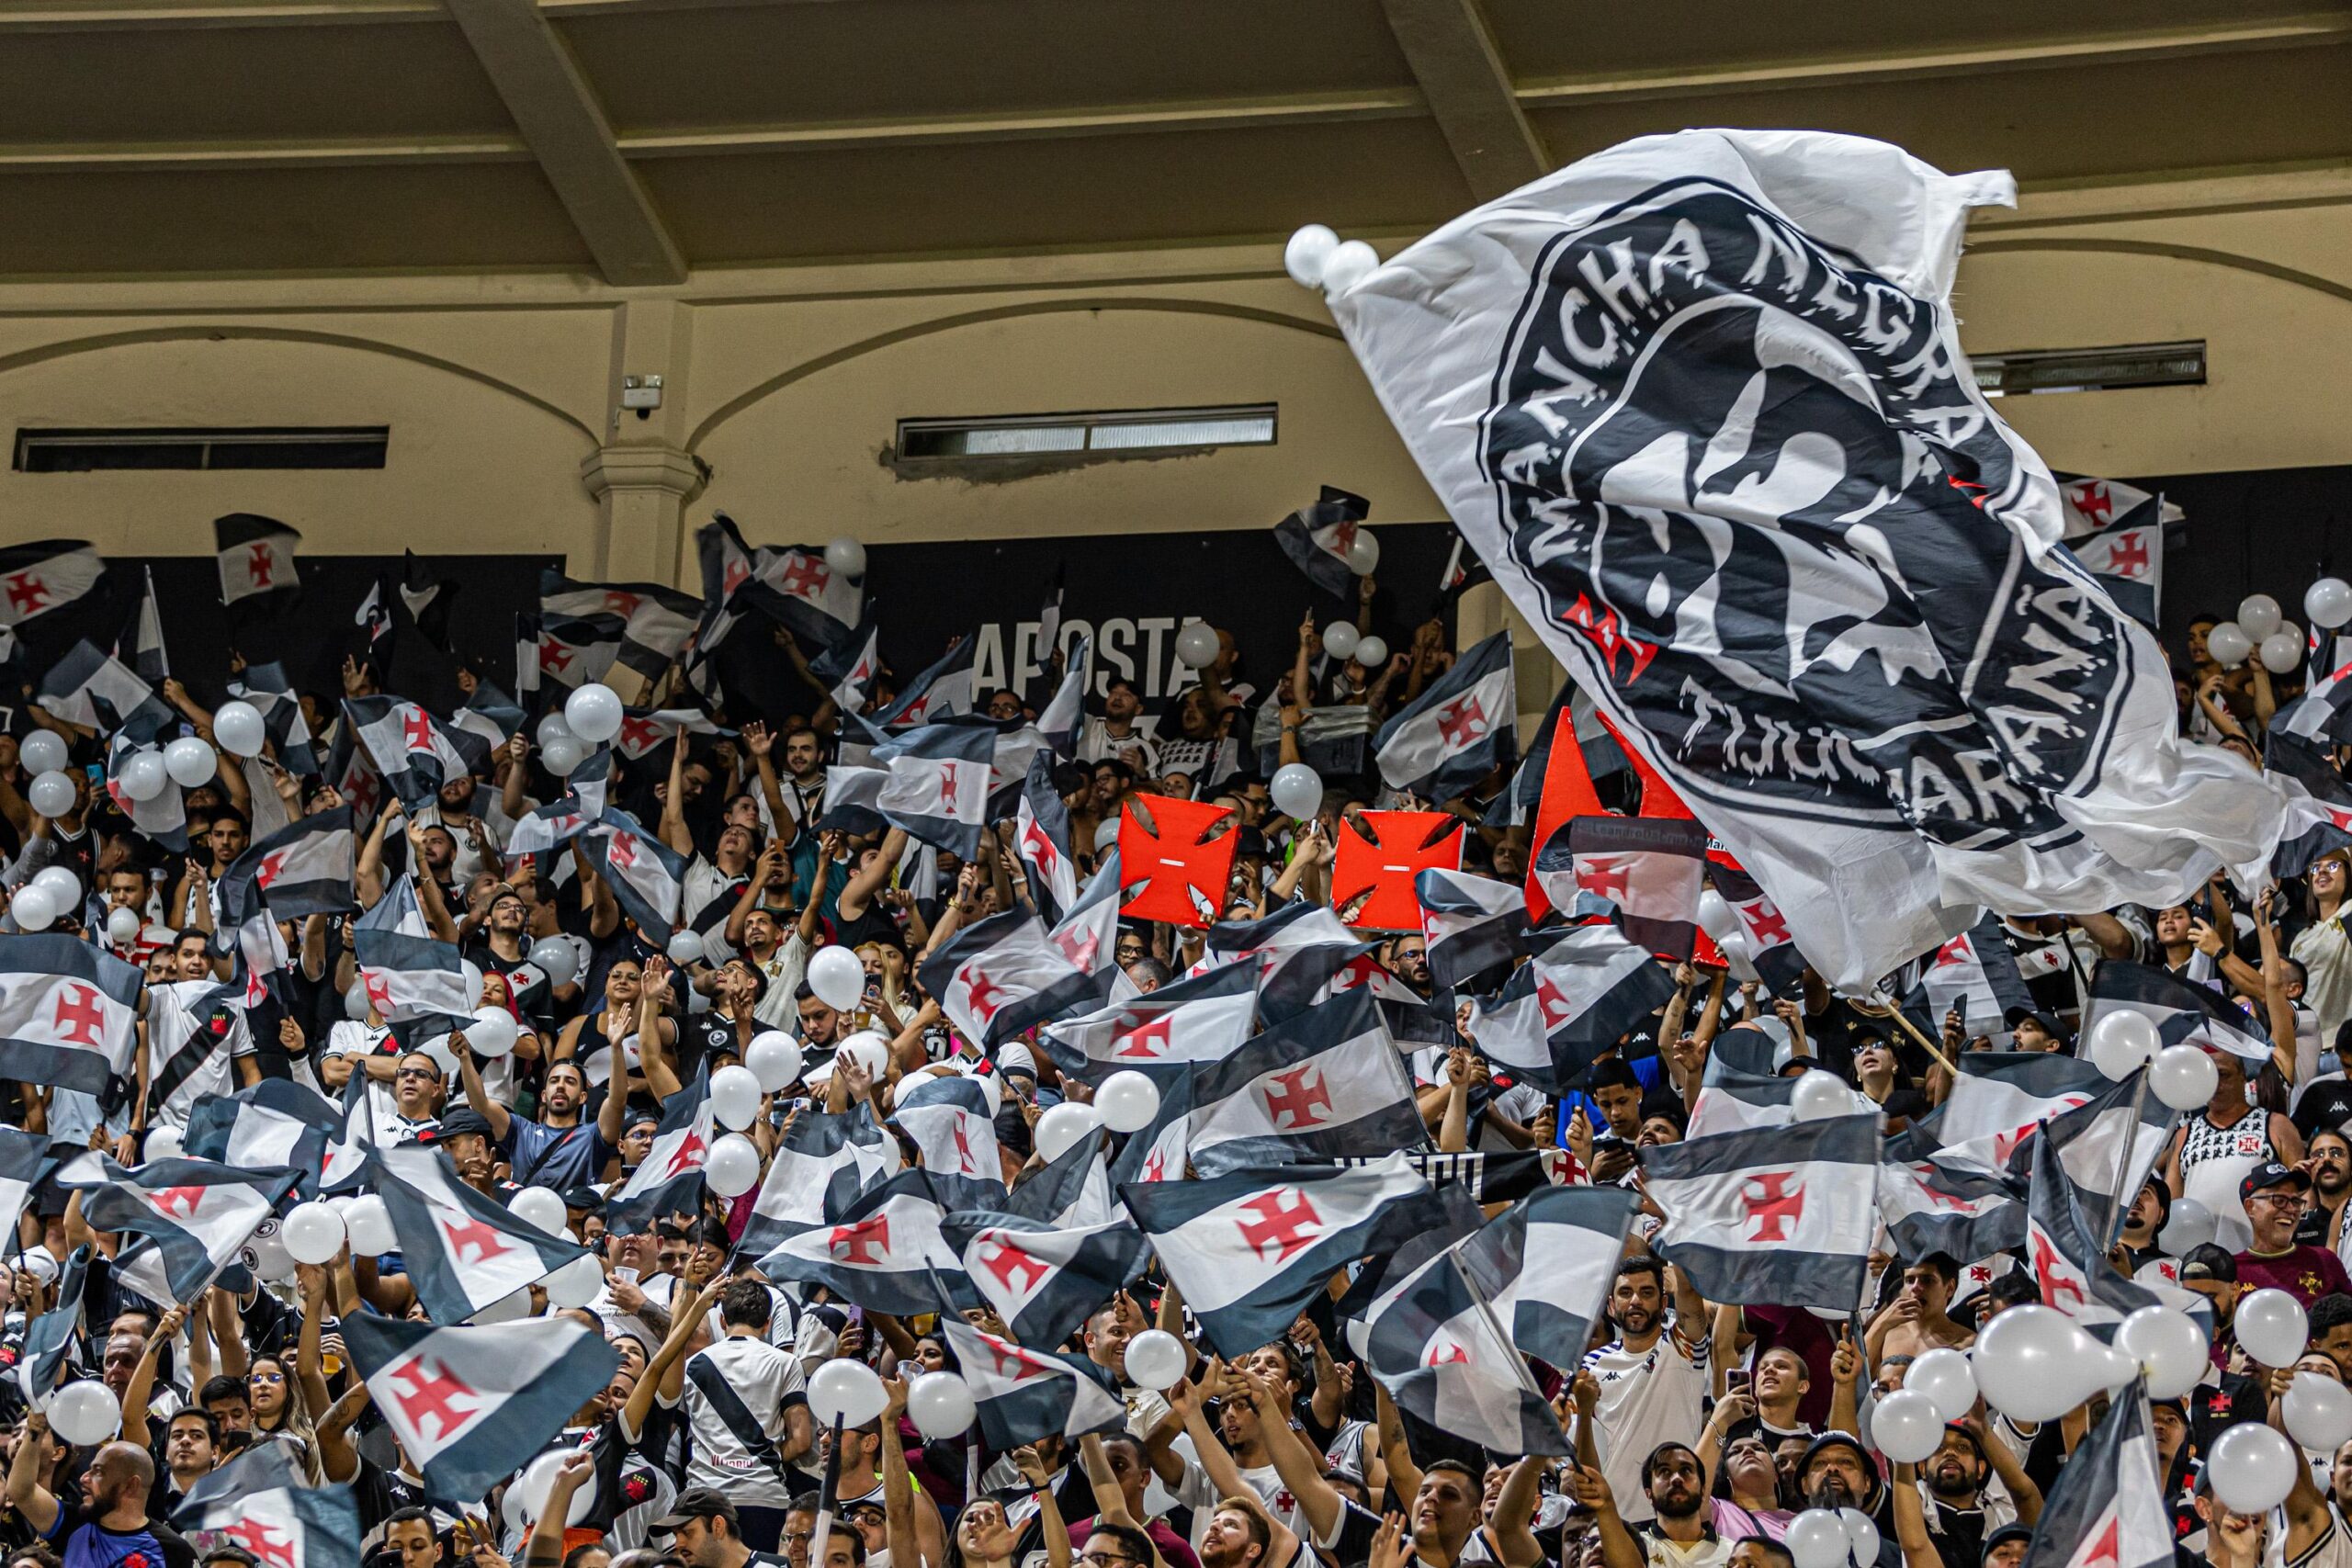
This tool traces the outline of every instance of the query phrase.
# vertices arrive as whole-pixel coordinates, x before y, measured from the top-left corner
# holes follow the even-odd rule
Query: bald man
[[[81,1477],[79,1500],[70,1506],[40,1484],[40,1454],[47,1443],[19,1441],[6,1478],[6,1499],[36,1533],[61,1552],[67,1568],[193,1568],[195,1554],[182,1537],[149,1519],[147,1503],[155,1475],[153,1460],[144,1448],[118,1440],[100,1447]],[[26,1418],[26,1431],[44,1438],[49,1427],[45,1416],[36,1411]]]

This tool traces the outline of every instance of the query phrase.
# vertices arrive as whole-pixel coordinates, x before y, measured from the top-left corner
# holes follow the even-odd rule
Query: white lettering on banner
[[[1097,624],[1065,616],[1060,627],[1060,649],[1066,660],[1079,638],[1095,637],[1097,659],[1090,696],[1101,698],[1114,677],[1135,684],[1146,704],[1159,705],[1198,683],[1198,672],[1176,658],[1171,632],[1191,619],[1214,622],[1211,617],[1188,614],[1180,616],[1112,617]],[[1033,618],[1011,623],[984,622],[976,632],[973,673],[976,704],[981,694],[1001,688],[1024,693],[1049,671],[1039,651],[1041,623]],[[1140,637],[1140,656],[1135,647]]]

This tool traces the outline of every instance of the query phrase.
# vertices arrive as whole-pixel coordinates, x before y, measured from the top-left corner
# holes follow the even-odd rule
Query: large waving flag
[[[865,1192],[836,1223],[799,1231],[757,1259],[758,1271],[769,1279],[823,1285],[836,1296],[871,1311],[903,1315],[935,1312],[969,1302],[943,1303],[943,1288],[953,1293],[963,1280],[960,1259],[941,1235],[944,1213],[925,1170],[909,1169]]]
[[[68,1357],[82,1328],[83,1303],[92,1250],[87,1244],[74,1248],[60,1271],[54,1304],[46,1312],[33,1317],[26,1328],[14,1372],[25,1403],[37,1405],[65,1381]]]
[[[1567,1451],[1562,1427],[1513,1344],[1506,1325],[1462,1267],[1456,1255],[1449,1250],[1429,1260],[1381,1303],[1365,1323],[1364,1364],[1399,1408],[1442,1431],[1503,1453],[1552,1455]]]
[[[0,631],[10,630],[48,613],[78,602],[96,587],[106,568],[94,545],[83,540],[43,540],[0,549]]]
[[[460,1181],[453,1167],[435,1147],[411,1144],[378,1152],[375,1179],[399,1241],[403,1266],[427,1314],[435,1323],[458,1324],[587,1254],[586,1249],[539,1229]]]
[[[565,1316],[477,1327],[446,1327],[355,1314],[341,1327],[354,1364],[432,1500],[451,1507],[471,1508],[524,1458],[541,1450],[591,1398],[606,1387],[619,1359],[600,1331]]]
[[[1201,1180],[1128,1181],[1118,1189],[1214,1347],[1227,1357],[1242,1356],[1285,1331],[1302,1308],[1345,1263],[1391,1250],[1440,1223],[1442,1211],[1428,1183],[1398,1152],[1374,1165],[1345,1168],[1305,1166],[1268,1171],[1242,1171]]]
[[[1605,1303],[1638,1201],[1635,1194],[1622,1188],[1544,1187],[1519,1200],[1456,1247],[1457,1261],[1514,1346],[1559,1368],[1578,1364]]]
[[[1188,1152],[1202,1176],[1214,1176],[1248,1167],[1380,1155],[1427,1142],[1410,1076],[1369,988],[1357,988],[1267,1029],[1220,1061],[1202,1064],[1194,1068]]]
[[[1091,1085],[1118,1070],[1138,1069],[1157,1077],[1192,1063],[1219,1060],[1233,1054],[1250,1034],[1257,1009],[1257,974],[1250,964],[1230,964],[1078,1017],[1053,1023],[1039,1037],[1061,1071]]]
[[[1018,1214],[990,1211],[965,1211],[947,1215],[941,1231],[947,1244],[960,1252],[963,1267],[973,1285],[1019,1340],[1033,1346],[1063,1343],[1091,1314],[1141,1275],[1149,1245],[1132,1221],[1123,1216],[1097,1224],[1059,1230]]]
[[[16,1080],[103,1094],[111,1079],[130,1071],[142,975],[139,967],[104,953],[94,945],[65,935],[0,936],[0,1074]]]
[[[1283,553],[1317,587],[1336,597],[1351,600],[1355,593],[1355,574],[1348,558],[1360,526],[1369,511],[1369,502],[1363,498],[1328,485],[1322,487],[1318,500],[1281,520],[1274,528],[1275,541]]]
[[[1512,972],[1496,996],[1476,1002],[1468,1032],[1481,1055],[1549,1094],[1567,1093],[1600,1055],[1617,1045],[1624,1034],[1675,994],[1671,974],[1649,953],[1604,923],[1592,923],[1534,937],[1534,957]]]
[[[967,1326],[950,1314],[939,1322],[976,1402],[980,1437],[992,1451],[1001,1452],[1050,1436],[1074,1440],[1089,1433],[1122,1429],[1126,1409],[1103,1371],[1083,1357],[1026,1348]]]
[[[339,1140],[345,1122],[345,1110],[315,1090],[289,1079],[266,1078],[232,1095],[205,1095],[194,1100],[183,1134],[183,1150],[187,1156],[244,1168],[283,1168],[296,1172],[300,1196],[316,1197],[328,1147]]]
[[[227,1269],[298,1180],[294,1171],[248,1170],[201,1160],[176,1157],[151,1161],[132,1169],[104,1161],[105,1180],[85,1190],[82,1213],[95,1229],[138,1234],[153,1243],[141,1253],[143,1268],[132,1268],[127,1253],[117,1258],[117,1273],[152,1299],[188,1303]]]
[[[1430,869],[1419,872],[1415,882],[1432,984],[1442,988],[1453,988],[1496,971],[1525,953],[1530,921],[1524,889],[1511,883],[1456,870]]]
[[[708,1062],[698,1064],[694,1077],[666,1100],[650,1150],[608,1204],[608,1229],[615,1235],[639,1235],[650,1231],[659,1222],[680,1213],[698,1213],[705,1169],[715,1132],[715,1118],[707,1090]]]
[[[2225,756],[2178,743],[2171,681],[2157,645],[2059,545],[2067,524],[2056,480],[1975,386],[1962,355],[1949,298],[1969,209],[2015,201],[2006,173],[1949,176],[1883,143],[1826,132],[1708,130],[1639,139],[1586,158],[1455,220],[1329,294],[1330,310],[1440,500],[1518,608],[1644,761],[1657,768],[1782,909],[1808,911],[1800,945],[1829,979],[1859,990],[1953,934],[1978,907],[2081,911],[2133,902],[2164,907],[2226,866],[2255,876],[2281,829],[2278,795]]]
[[[1090,965],[1078,963],[1054,942],[1050,932],[1026,909],[1015,908],[960,930],[921,966],[922,981],[965,1038],[984,1050],[1098,998],[1101,988]]]
[[[1496,633],[1459,657],[1453,668],[1383,726],[1375,738],[1375,760],[1383,777],[1391,787],[1440,803],[1472,789],[1498,768],[1509,768],[1517,757],[1516,692],[1509,631]]]
[[[826,1224],[845,1215],[859,1198],[899,1170],[901,1156],[896,1139],[875,1123],[870,1109],[862,1103],[840,1114],[803,1109],[781,1137],[737,1247],[742,1256],[759,1258],[791,1235]]]
[[[204,1542],[209,1536],[245,1550],[262,1568],[358,1568],[361,1560],[359,1511],[350,1484],[314,1485],[298,1470],[288,1445],[269,1441],[249,1449],[191,1485],[172,1515],[174,1528]]]
[[[418,704],[395,697],[379,695],[345,698],[342,708],[350,731],[369,761],[405,807],[414,810],[433,804],[441,786],[487,763],[487,748],[481,737],[469,730],[441,723]]]
[[[2073,1179],[2061,1162],[2059,1147],[2046,1135],[2034,1140],[2025,1249],[2044,1303],[2093,1329],[2116,1325],[2136,1309],[2162,1303],[2155,1292],[2124,1278],[2108,1260],[2084,1215]]]
[[[1645,1190],[1667,1216],[1656,1244],[1660,1256],[1682,1268],[1699,1292],[1712,1301],[1803,1306],[1848,1314],[1859,1307],[1877,1224],[1878,1117],[1874,1113],[1793,1123],[1791,1127],[1729,1133],[1641,1151]]]
[[[2105,1416],[2068,1459],[2044,1503],[2020,1568],[2166,1568],[2177,1561],[2170,1510],[2165,1498],[2144,1382],[2137,1379],[2112,1397]]]
[[[993,1121],[996,1104],[978,1077],[960,1075],[902,1078],[892,1118],[914,1141],[936,1198],[955,1210],[1001,1207],[1008,1196]]]

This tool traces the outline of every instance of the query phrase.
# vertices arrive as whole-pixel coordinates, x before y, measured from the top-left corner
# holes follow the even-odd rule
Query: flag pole
[[[2120,1145],[2110,1200],[2099,1238],[2103,1251],[2112,1246],[2112,1238],[2120,1230],[2119,1221],[2124,1201],[2123,1187],[2129,1176],[2147,1088],[2149,1067],[2144,1064],[2135,1072],[2131,1111]]]
[[[1908,1019],[1899,1005],[1889,999],[1881,1003],[1896,1024],[1927,1050],[1936,1061],[1956,1078],[1960,1076],[1957,1066],[1930,1037]]]
[[[832,1441],[827,1458],[819,1507],[813,1526],[810,1548],[811,1568],[820,1568],[824,1563],[833,1521],[841,1463],[841,1453],[844,1432],[844,1418],[838,1411],[831,1427]]]

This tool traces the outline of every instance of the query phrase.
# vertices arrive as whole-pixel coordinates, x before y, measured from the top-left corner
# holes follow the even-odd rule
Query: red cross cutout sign
[[[1342,824],[1337,837],[1332,888],[1333,905],[1347,924],[1366,931],[1420,931],[1422,911],[1414,881],[1423,869],[1459,870],[1462,852],[1461,819],[1449,813],[1394,810],[1361,812]]]
[[[1211,839],[1212,829],[1231,829],[1235,818],[1227,808],[1167,796],[1153,796],[1148,803],[1132,798],[1120,818],[1118,832],[1124,918],[1140,920],[1158,920],[1201,929],[1214,922],[1224,907],[1230,873],[1238,846],[1238,835],[1228,829]]]

